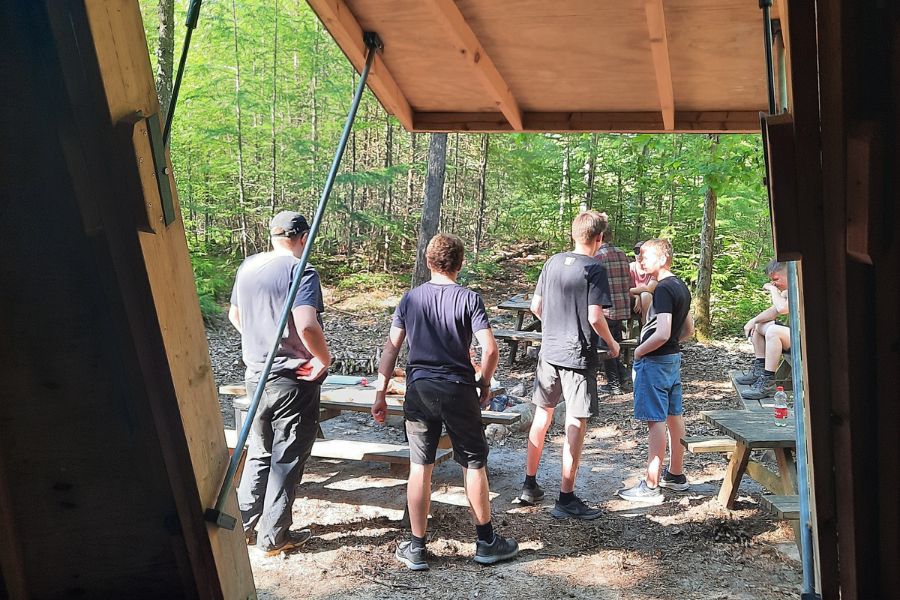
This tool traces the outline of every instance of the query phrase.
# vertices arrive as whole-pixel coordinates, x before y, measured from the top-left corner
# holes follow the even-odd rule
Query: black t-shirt
[[[543,267],[534,293],[542,297],[542,336],[541,355],[544,360],[554,365],[575,369],[582,369],[597,361],[596,352],[598,337],[588,321],[588,306],[593,305],[608,307],[612,305],[606,268],[592,257],[570,252],[553,255]]]
[[[419,379],[433,379],[457,383],[475,384],[475,374],[469,352],[473,333],[490,327],[483,302],[479,294],[456,284],[437,284],[426,282],[404,295],[394,313],[392,326],[404,329],[409,346],[409,354],[407,364],[409,383]]]
[[[653,301],[649,311],[646,325],[641,329],[640,340],[643,344],[657,329],[657,314],[668,313],[672,315],[672,325],[669,339],[661,346],[655,350],[646,354],[646,356],[656,356],[672,354],[680,352],[679,336],[690,308],[691,296],[687,286],[678,277],[672,276],[660,280],[653,294]]]

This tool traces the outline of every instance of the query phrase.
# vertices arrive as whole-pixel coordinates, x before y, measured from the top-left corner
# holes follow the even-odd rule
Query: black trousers
[[[292,507],[306,462],[310,455],[317,432],[321,383],[301,381],[273,373],[266,384],[249,437],[247,455],[238,493],[238,499],[245,531],[258,530],[257,544],[264,550],[272,550],[283,545],[292,521]],[[252,397],[259,380],[249,377],[245,381],[248,394]]]
[[[615,357],[617,358],[605,360],[603,364],[604,371],[607,379],[608,385],[612,386],[616,386],[620,385],[620,373],[623,369],[620,357]],[[606,321],[614,339],[618,342],[622,342],[623,321],[610,319],[607,318]]]

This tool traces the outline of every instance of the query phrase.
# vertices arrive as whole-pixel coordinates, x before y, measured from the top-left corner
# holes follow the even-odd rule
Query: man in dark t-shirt
[[[309,531],[290,531],[293,501],[317,433],[320,387],[332,359],[324,336],[320,314],[324,309],[318,273],[311,266],[299,273],[299,259],[306,244],[309,227],[304,217],[295,212],[283,211],[274,216],[269,225],[273,250],[248,257],[238,270],[232,292],[229,319],[241,334],[242,354],[246,368],[245,383],[248,395],[253,396],[273,344],[280,340],[250,432],[244,470],[238,490],[238,499],[247,541],[270,556],[289,551],[305,543],[311,535]],[[292,283],[297,277],[302,277],[285,331],[279,331],[280,318]]]
[[[602,511],[590,507],[574,495],[574,487],[581,454],[587,421],[597,397],[598,338],[605,340],[610,358],[618,356],[619,346],[609,329],[602,308],[612,306],[606,268],[593,258],[601,244],[607,220],[597,211],[586,211],[576,216],[572,225],[573,251],[556,254],[546,262],[539,277],[530,310],[542,322],[542,343],[536,371],[533,398],[536,407],[527,449],[525,479],[520,497],[521,502],[536,503],[544,497],[544,490],[537,484],[536,477],[547,431],[553,419],[554,410],[560,400],[565,400],[566,418],[566,436],[563,448],[562,474],[559,497],[551,513],[556,518],[596,519]]]
[[[383,422],[386,414],[386,388],[404,340],[408,340],[407,389],[404,404],[407,437],[410,445],[410,470],[407,491],[412,538],[398,545],[395,557],[412,570],[427,570],[429,566],[425,558],[425,539],[431,492],[431,478],[442,429],[445,425],[453,447],[453,456],[463,469],[466,495],[476,522],[476,540],[475,563],[490,564],[513,557],[518,553],[517,541],[497,535],[493,530],[486,465],[488,447],[481,421],[481,408],[489,399],[490,382],[497,365],[498,349],[480,295],[455,283],[463,263],[464,245],[458,236],[438,234],[427,245],[426,258],[432,279],[405,294],[394,313],[392,326],[382,354],[372,413],[376,421]],[[473,334],[482,348],[481,377],[477,382],[470,355]]]
[[[691,297],[687,286],[670,271],[673,253],[671,243],[663,239],[651,239],[642,245],[639,259],[643,270],[658,281],[646,322],[640,333],[640,343],[634,353],[634,411],[636,419],[647,422],[649,433],[649,457],[646,477],[633,487],[618,491],[618,495],[626,500],[648,504],[660,504],[664,499],[659,486],[685,492],[689,487],[683,471],[683,449],[680,442],[685,433],[683,418],[680,342],[694,334],[694,325],[690,310]],[[667,437],[667,427],[670,444],[670,460],[668,468],[663,468]]]

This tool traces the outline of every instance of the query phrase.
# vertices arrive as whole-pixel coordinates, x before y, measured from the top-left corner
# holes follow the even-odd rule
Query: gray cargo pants
[[[238,499],[245,532],[258,529],[257,544],[264,550],[272,550],[283,545],[292,521],[292,507],[305,464],[310,455],[317,432],[321,384],[317,382],[308,382],[273,374],[269,378],[263,394],[249,435],[247,455],[238,493]],[[250,397],[255,392],[258,379],[248,378],[245,383]]]

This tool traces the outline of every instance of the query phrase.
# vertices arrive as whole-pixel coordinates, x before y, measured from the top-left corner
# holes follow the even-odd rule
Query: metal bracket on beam
[[[363,33],[363,39],[365,44],[367,48],[377,50],[375,51],[383,52],[384,48],[383,42],[376,32],[368,31]]]

